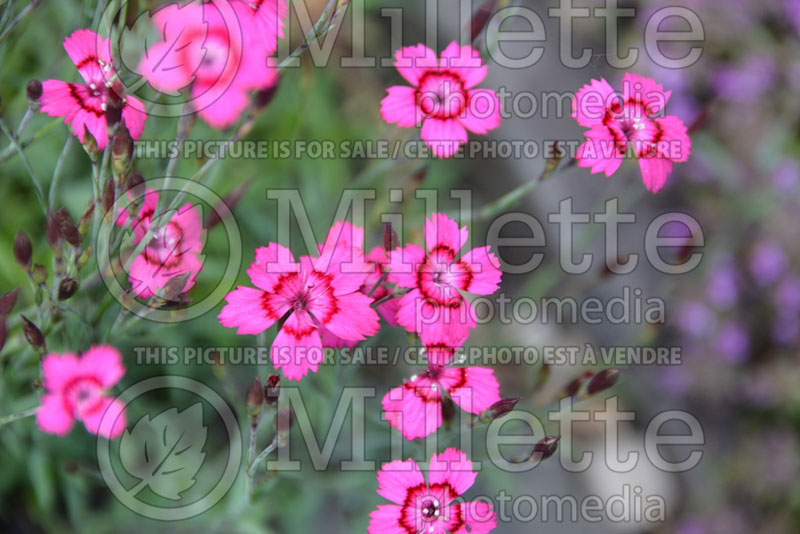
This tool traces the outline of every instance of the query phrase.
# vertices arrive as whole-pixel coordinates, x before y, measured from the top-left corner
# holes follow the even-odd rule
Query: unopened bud
[[[565,152],[557,142],[554,142],[548,154],[545,166],[540,179],[543,180],[555,171],[558,167],[565,154]]]
[[[78,288],[79,284],[75,279],[69,278],[65,278],[59,283],[58,294],[58,300],[63,301],[68,299],[72,297],[76,292]]]
[[[8,316],[13,309],[16,303],[19,291],[20,289],[16,288],[4,294],[0,299],[0,316]]]
[[[259,90],[255,93],[254,102],[256,110],[261,110],[265,108],[273,99],[277,91],[278,87],[278,83],[276,81],[272,86]]]
[[[98,156],[98,147],[97,142],[95,138],[84,124],[83,137],[81,141],[83,147],[92,162],[97,162]]]
[[[104,215],[108,213],[113,207],[115,198],[115,186],[113,178],[108,178],[105,184],[102,199],[102,207]]]
[[[278,441],[278,447],[286,447],[286,437],[288,436],[294,422],[294,414],[291,409],[287,408],[276,413],[274,423],[276,436],[275,437]]]
[[[279,400],[280,390],[280,379],[279,375],[269,375],[264,387],[264,400],[267,405],[271,407],[277,406]]]
[[[123,122],[114,136],[112,143],[112,154],[111,158],[112,164],[112,169],[115,176],[123,176],[126,172],[130,164],[133,154],[134,145],[133,140],[128,129]]]
[[[521,397],[513,397],[511,398],[502,399],[492,405],[479,416],[479,419],[483,422],[491,422],[492,420],[499,419],[513,410],[516,405],[521,399]]]
[[[56,212],[54,216],[59,234],[71,245],[78,248],[81,245],[82,239],[78,229],[72,222],[70,214],[65,208],[61,208]]]
[[[569,397],[573,397],[578,394],[585,382],[595,375],[593,371],[586,371],[578,377],[570,382],[566,387],[564,391],[564,396]]]
[[[385,223],[384,227],[383,240],[383,246],[384,250],[388,253],[397,248],[398,244],[398,237],[391,224],[392,223]]]
[[[145,181],[141,173],[137,171],[133,171],[129,176],[127,182],[127,189],[130,193],[136,197],[140,197],[144,195],[144,190],[140,189],[143,185]]]
[[[472,19],[470,25],[470,37],[474,42],[487,23],[495,6],[496,0],[488,0],[475,14]]]
[[[90,228],[92,222],[92,218],[95,207],[95,202],[91,201],[88,205],[85,211],[81,217],[78,224],[78,229],[80,236],[86,236]]]
[[[171,302],[176,302],[180,300],[179,297],[183,293],[191,274],[189,271],[172,277],[165,283],[160,296],[165,300]]]
[[[221,205],[218,204],[215,208],[211,210],[204,224],[205,230],[209,230],[218,224],[222,221],[220,214],[230,214],[245,193],[252,182],[252,178],[248,178],[246,181],[236,187],[236,188],[223,198]]]
[[[543,363],[539,369],[536,378],[534,389],[538,391],[546,384],[550,377],[551,373],[551,367],[548,363]]]
[[[13,244],[14,255],[17,262],[20,266],[26,269],[30,266],[32,259],[32,245],[30,240],[26,233],[20,230],[15,236]]]
[[[251,425],[255,426],[258,422],[258,417],[261,411],[264,398],[261,384],[257,376],[255,377],[247,393],[246,406],[247,412],[251,419]]]
[[[560,437],[558,436],[547,436],[536,444],[529,459],[535,462],[539,462],[553,456],[557,450]]]
[[[587,387],[587,394],[591,396],[595,394],[606,390],[612,387],[619,379],[621,370],[617,368],[608,368],[599,372],[592,378]]]
[[[29,101],[34,102],[38,101],[42,94],[42,83],[37,79],[33,79],[28,82],[26,89],[26,95]]]
[[[31,346],[37,349],[43,349],[45,346],[45,340],[43,334],[36,325],[29,320],[23,315],[21,315],[23,330],[26,339]]]
[[[51,248],[56,249],[58,248],[60,244],[61,234],[59,228],[59,223],[54,213],[49,211],[46,216],[45,231],[46,238]]]
[[[105,114],[106,126],[110,137],[112,136],[121,120],[124,103],[121,97],[121,86],[118,84],[107,88],[107,95],[105,103]]]
[[[441,411],[442,421],[446,429],[450,428],[455,417],[456,411],[454,403],[452,399],[448,396],[442,396],[441,401]]]
[[[43,265],[39,264],[35,264],[32,269],[32,273],[31,273],[33,281],[38,285],[45,284],[47,279],[47,270]]]

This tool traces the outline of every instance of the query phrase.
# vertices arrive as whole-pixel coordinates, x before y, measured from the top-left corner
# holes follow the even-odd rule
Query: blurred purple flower
[[[709,333],[713,328],[715,322],[713,313],[702,303],[692,301],[681,303],[678,315],[678,326],[684,333],[697,338],[707,337]]]
[[[777,244],[771,241],[762,241],[751,251],[750,258],[750,271],[756,282],[762,285],[767,285],[776,281],[785,271],[787,264],[787,259],[784,250]]]
[[[765,92],[772,86],[777,72],[776,67],[772,59],[766,56],[754,55],[749,57],[741,63],[734,65],[726,65],[721,67],[713,74],[712,83],[716,92],[721,98],[735,102],[754,102],[760,99]]]
[[[738,282],[738,272],[732,262],[725,261],[714,269],[710,276],[708,281],[707,294],[711,302],[717,307],[723,309],[727,309],[736,303],[739,295]]]
[[[793,26],[796,32],[800,35],[800,0],[784,0],[784,5],[786,16],[789,21]]]
[[[796,191],[800,182],[800,167],[796,161],[789,158],[785,158],[776,166],[772,173],[772,180],[777,193],[781,194],[792,193]]]
[[[688,390],[693,386],[693,378],[690,372],[682,366],[667,366],[658,373],[658,385],[662,391],[673,397],[679,397],[685,395]]]
[[[714,348],[717,354],[724,360],[730,363],[736,364],[742,362],[746,359],[750,343],[749,335],[746,329],[740,323],[731,321],[722,325],[714,341]]]
[[[800,318],[795,314],[790,314],[782,313],[773,321],[772,335],[775,342],[789,346],[794,346],[798,339],[798,334],[800,334]]]
[[[783,313],[788,313],[800,311],[800,278],[793,276],[785,279],[778,285],[775,295],[775,303],[777,308]]]

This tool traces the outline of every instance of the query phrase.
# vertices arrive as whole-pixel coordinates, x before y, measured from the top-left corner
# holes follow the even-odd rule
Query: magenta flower
[[[467,130],[477,134],[484,134],[498,127],[501,121],[499,98],[493,90],[474,88],[486,78],[487,68],[483,63],[478,52],[469,46],[460,46],[454,41],[443,51],[439,60],[434,52],[422,44],[402,48],[395,53],[395,68],[412,86],[393,86],[388,88],[387,95],[381,102],[381,115],[385,121],[406,128],[421,126],[421,136],[437,157],[446,158],[452,156],[467,139]]]
[[[638,159],[643,181],[647,189],[655,193],[663,187],[674,163],[687,161],[691,151],[691,143],[685,126],[679,117],[662,115],[671,93],[652,80],[627,72],[622,81],[622,94],[618,95],[604,79],[592,81],[575,94],[572,104],[572,116],[582,126],[591,128],[583,134],[587,139],[577,150],[578,166],[591,168],[591,173],[604,172],[608,178],[618,169],[628,151],[632,150]]]
[[[46,391],[42,398],[42,404],[37,413],[37,422],[40,429],[45,432],[64,436],[70,431],[75,421],[82,421],[89,432],[109,438],[118,437],[126,427],[125,409],[120,401],[106,395],[106,391],[117,383],[125,373],[121,355],[113,346],[94,346],[79,358],[72,354],[48,354],[42,362],[43,386]]]
[[[373,303],[380,301],[389,295],[390,291],[384,284],[376,285],[380,281],[388,262],[388,258],[383,248],[379,246],[372,249],[365,259],[371,270],[359,291],[365,295],[370,296]],[[363,228],[354,226],[347,222],[335,222],[329,231],[324,244],[318,246],[321,253],[325,247],[345,246],[353,249],[354,255],[363,254],[364,234]],[[353,347],[359,342],[340,338],[327,329],[321,328],[321,337],[323,346],[332,348]],[[389,299],[377,305],[376,309],[382,318],[392,326],[396,326],[396,315],[398,303],[396,299]],[[375,288],[371,295],[368,294]]]
[[[277,39],[284,37],[283,27],[288,13],[288,5],[286,0],[235,0],[244,3],[252,9],[255,14],[258,38],[262,40],[267,54],[271,54],[277,50]]]
[[[424,351],[427,361],[427,367],[423,372],[414,375],[401,386],[391,390],[384,396],[382,403],[386,418],[391,426],[400,431],[407,440],[425,437],[435,432],[442,425],[442,402],[443,394],[448,395],[454,403],[469,413],[479,414],[500,400],[498,382],[491,369],[477,366],[463,367],[452,366],[456,350],[462,343],[439,343],[426,346]]]
[[[315,373],[323,359],[321,332],[323,328],[340,338],[350,341],[358,341],[377,332],[379,325],[378,315],[370,306],[372,300],[360,291],[372,269],[357,250],[344,246],[326,247],[317,258],[302,256],[297,263],[288,249],[276,243],[256,249],[255,260],[247,272],[255,288],[240,286],[226,296],[227,303],[218,316],[222,325],[237,328],[237,334],[259,334],[281,319],[282,324],[270,350],[270,358],[275,368],[282,368],[288,380],[299,380],[310,371]]]
[[[477,475],[466,455],[462,452],[450,447],[441,454],[433,455],[430,461],[427,482],[415,460],[395,461],[383,465],[377,476],[378,486],[377,493],[394,504],[380,505],[370,515],[370,522],[367,529],[368,534],[487,534],[497,527],[496,515],[490,504],[482,501],[460,502],[459,497],[473,485]]]
[[[141,298],[149,298],[164,288],[169,280],[183,274],[189,274],[181,294],[189,291],[194,285],[203,265],[200,255],[203,249],[204,233],[199,211],[189,203],[186,203],[174,213],[162,227],[156,231],[145,249],[130,264],[129,280],[136,295]],[[130,223],[133,231],[133,243],[138,244],[148,232],[159,200],[159,194],[153,190],[148,190],[138,213]],[[116,224],[122,226],[128,223],[129,213],[121,209]]]
[[[257,23],[257,18],[266,20],[270,18],[266,11],[260,17],[249,3],[237,1],[207,3],[169,4],[158,10],[152,17],[164,38],[150,46],[141,61],[138,69],[149,83],[159,91],[174,92],[191,86],[191,102],[198,115],[214,128],[224,128],[236,121],[249,102],[248,91],[272,86],[277,80],[276,70],[267,65],[267,55],[274,50],[275,35],[262,34],[263,23]]]
[[[121,95],[120,83],[113,83],[116,75],[112,62],[110,45],[108,40],[87,29],[80,29],[64,40],[63,46],[82,76],[84,83],[70,83],[58,80],[47,80],[42,83],[42,94],[39,100],[41,105],[40,111],[54,117],[65,117],[65,124],[70,124],[74,134],[83,143],[86,128],[97,141],[98,149],[104,149],[108,142],[107,126],[105,118],[105,112],[110,92],[115,92],[114,98],[121,98],[123,108],[121,116],[133,139],[138,139],[142,134],[146,119],[145,108],[141,101],[131,96]]]
[[[424,230],[427,251],[419,246],[411,244],[391,252],[389,266],[389,281],[410,291],[400,298],[397,313],[397,322],[409,331],[418,333],[426,345],[449,339],[461,340],[466,338],[470,329],[476,326],[473,308],[460,292],[465,292],[486,295],[497,291],[502,276],[498,261],[488,246],[476,248],[457,258],[468,237],[467,227],[459,228],[456,222],[444,214],[433,214],[430,220],[426,218]]]

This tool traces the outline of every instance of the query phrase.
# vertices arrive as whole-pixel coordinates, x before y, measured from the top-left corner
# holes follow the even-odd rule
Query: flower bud
[[[267,405],[271,407],[276,407],[278,403],[280,392],[280,379],[279,375],[269,375],[264,387],[264,400]]]
[[[608,368],[599,372],[592,378],[587,387],[587,394],[590,396],[608,389],[615,385],[620,376],[621,370],[617,368]]]
[[[4,317],[9,315],[13,309],[16,303],[19,289],[17,288],[4,294],[0,299],[0,316]]]
[[[277,441],[279,447],[284,447],[287,443],[287,438],[294,421],[294,416],[292,410],[287,408],[279,411],[274,418],[274,427],[276,434],[275,438]]]
[[[115,198],[115,186],[113,178],[108,178],[105,185],[102,197],[102,207],[104,215],[108,213],[113,207]]]
[[[442,421],[446,429],[450,428],[455,417],[456,411],[454,403],[452,399],[448,396],[441,396],[441,411]]]
[[[560,437],[558,436],[547,436],[536,444],[529,459],[535,462],[539,462],[550,458],[557,450]]]
[[[489,20],[495,6],[496,0],[488,0],[484,5],[480,7],[473,17],[470,23],[470,38],[474,42]]]
[[[34,264],[32,271],[32,279],[37,285],[41,285],[46,283],[47,277],[47,270],[43,265],[39,264]]]
[[[247,393],[246,406],[247,412],[251,419],[251,425],[256,426],[258,422],[258,417],[261,411],[264,398],[261,384],[257,376],[255,377]]]
[[[72,222],[70,214],[65,208],[60,208],[54,215],[57,226],[58,232],[69,244],[75,247],[80,247],[82,240],[81,235],[78,229]]]
[[[82,142],[82,146],[89,157],[91,161],[96,163],[98,158],[98,148],[97,141],[85,125],[84,126],[84,130]]]
[[[38,101],[42,94],[42,83],[37,79],[31,79],[28,83],[26,89],[26,95],[30,102],[34,102]]]
[[[500,418],[512,411],[516,405],[521,399],[521,397],[514,397],[510,398],[502,399],[492,405],[486,410],[480,414],[479,421],[487,423]]]
[[[31,266],[32,254],[32,245],[29,238],[26,233],[20,230],[15,236],[13,244],[14,255],[17,262],[20,266],[26,269]]]
[[[183,293],[191,273],[187,272],[172,277],[166,282],[161,292],[161,298],[169,302],[178,302],[181,294]]]
[[[88,205],[85,211],[81,217],[79,221],[78,226],[79,234],[83,236],[87,235],[90,228],[92,222],[92,218],[95,207],[95,202],[91,201]]]
[[[112,151],[111,160],[114,176],[118,177],[124,175],[130,164],[133,154],[134,145],[133,140],[128,129],[123,122],[114,136],[112,143]]]
[[[45,340],[43,334],[36,325],[29,320],[22,314],[23,331],[26,339],[31,346],[37,349],[43,349],[45,346]]]
[[[567,385],[564,391],[564,397],[573,397],[578,394],[585,382],[593,376],[594,376],[594,371],[586,371]]]
[[[127,182],[127,190],[133,195],[137,197],[144,196],[144,190],[139,187],[144,187],[145,181],[141,173],[137,171],[130,172]]]
[[[113,136],[121,120],[124,103],[121,97],[122,88],[120,84],[116,82],[112,87],[108,87],[106,93],[107,95],[105,103],[105,114],[106,126],[108,130],[109,138]]]
[[[5,321],[5,317],[0,317],[0,352],[1,352],[5,344],[7,337],[7,327]]]
[[[68,299],[72,297],[76,292],[78,288],[79,284],[75,279],[69,278],[65,278],[59,283],[58,294],[58,300],[63,301]]]
[[[223,206],[220,205],[211,210],[205,221],[204,226],[207,231],[219,224],[222,220],[220,217],[220,213],[226,213],[230,214],[243,196],[252,182],[253,178],[248,178],[246,181],[239,185],[232,191],[224,197],[222,202]]]
[[[59,248],[61,236],[59,228],[59,223],[54,213],[49,211],[46,216],[45,233],[48,243],[54,250]]]
[[[259,111],[265,108],[273,99],[277,91],[278,87],[278,83],[277,82],[269,87],[258,90],[255,94],[254,101],[255,108]]]
[[[398,244],[398,237],[391,224],[392,223],[385,223],[384,227],[383,240],[383,248],[387,253],[397,248]]]

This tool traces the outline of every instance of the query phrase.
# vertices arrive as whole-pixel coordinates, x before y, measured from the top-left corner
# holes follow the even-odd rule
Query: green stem
[[[41,184],[29,160],[24,153],[23,149],[15,135],[12,134],[4,119],[0,116],[0,128],[9,139],[14,148],[20,156],[27,171],[31,179],[38,198],[45,216],[47,215],[47,206]]]
[[[35,406],[35,407],[12,414],[0,418],[0,427],[17,420],[35,415],[39,408],[39,406]]]

